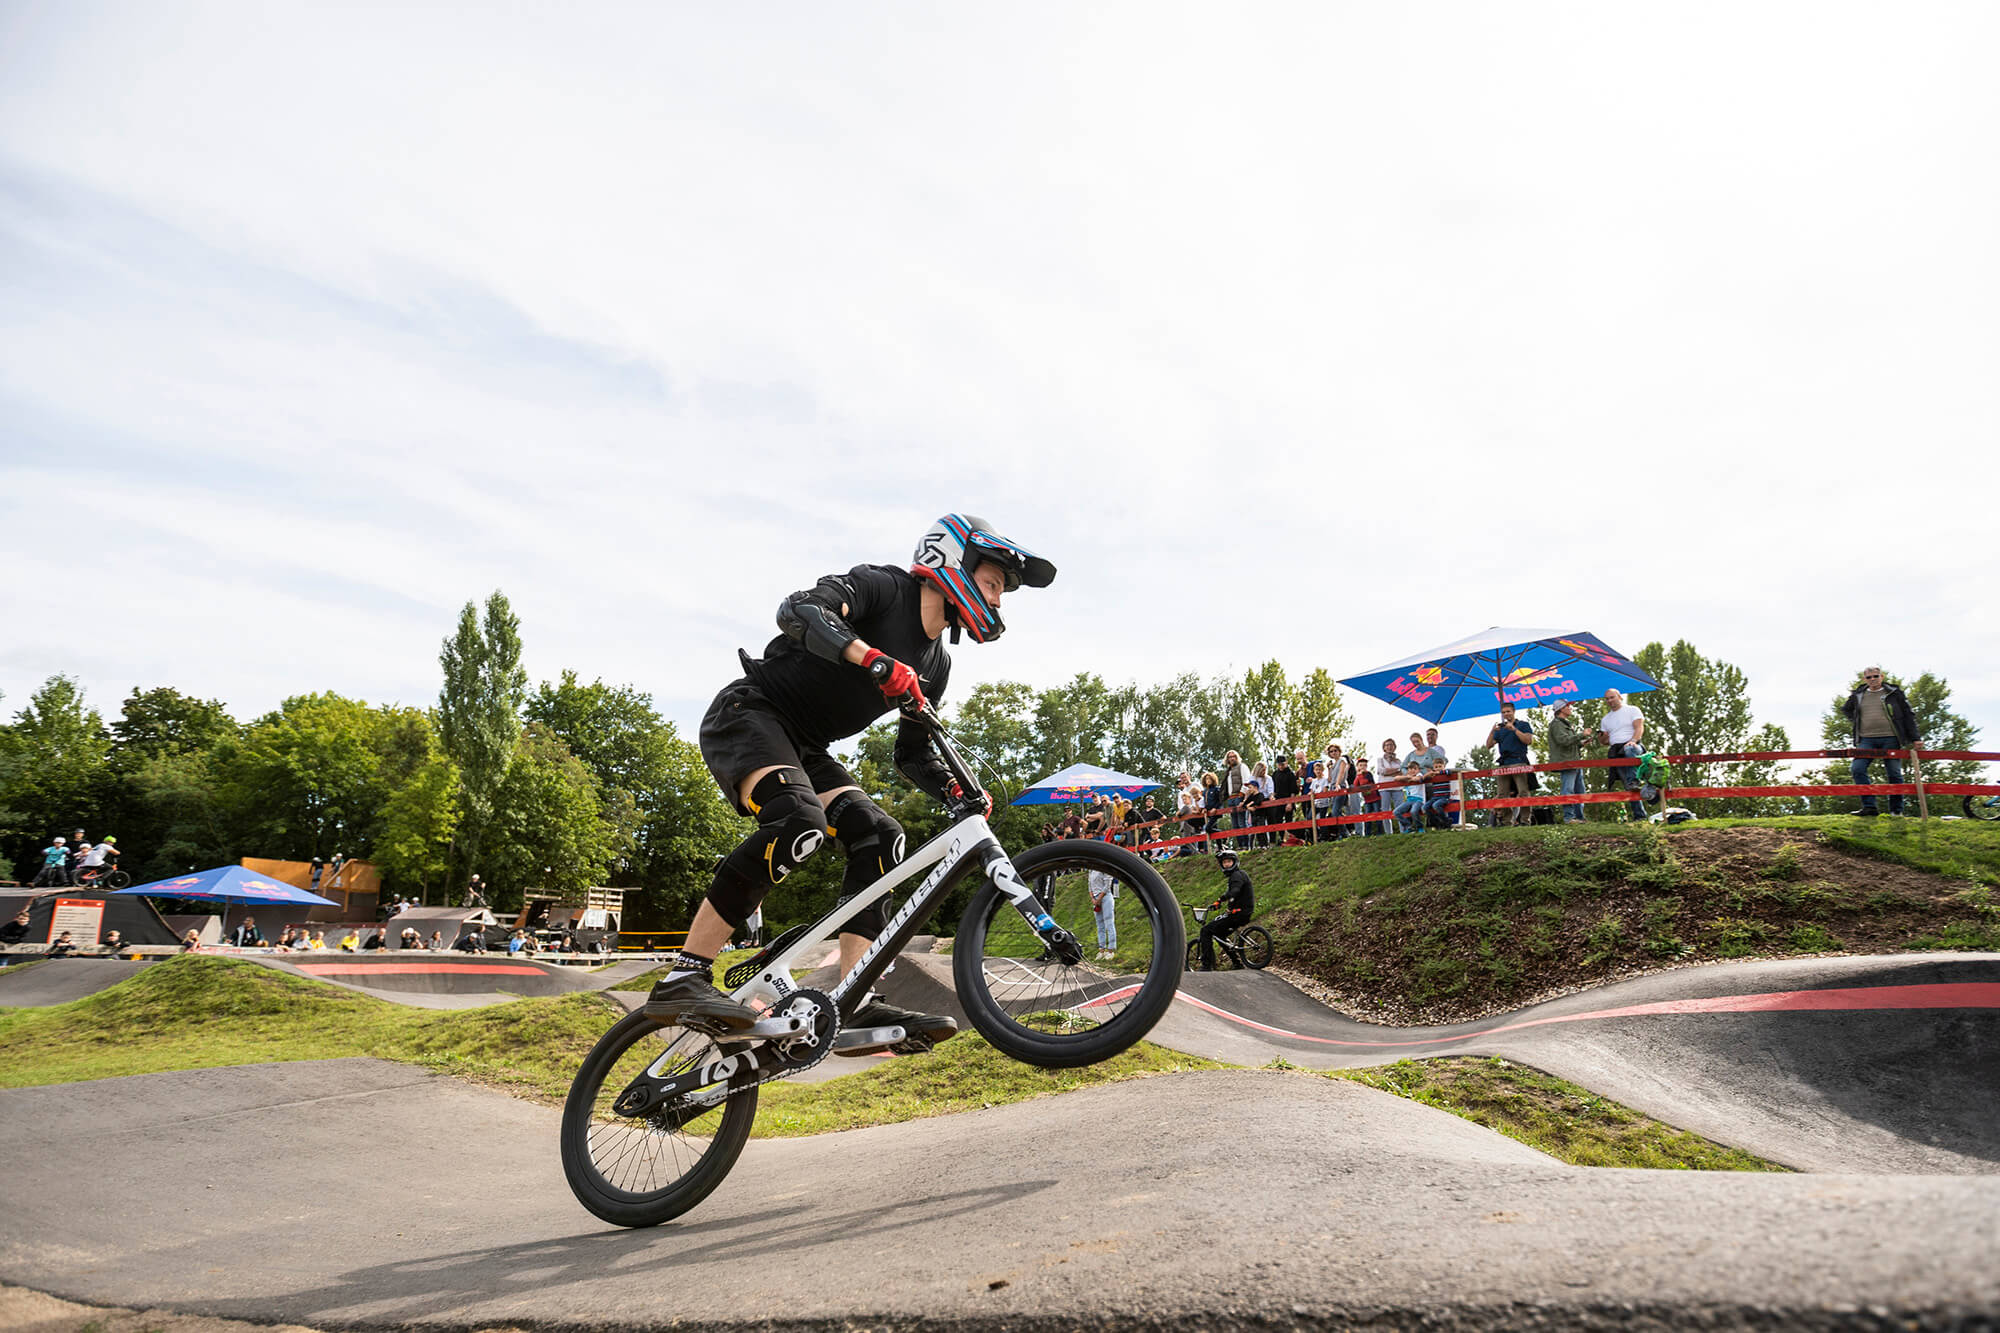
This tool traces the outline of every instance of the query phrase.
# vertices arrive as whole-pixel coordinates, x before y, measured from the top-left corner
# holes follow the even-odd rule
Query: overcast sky
[[[1347,675],[1498,623],[1592,630],[1623,651],[1682,637],[1748,671],[1756,712],[1809,743],[1820,711],[1866,661],[1946,675],[1989,746],[2000,742],[2000,456],[1999,8],[1991,5],[824,5],[100,5],[0,3],[0,711],[11,714],[50,672],[75,674],[109,718],[128,689],[168,683],[252,716],[311,689],[420,705],[436,696],[438,646],[464,602],[504,588],[522,620],[528,669],[638,685],[688,732],[785,592],[861,560],[900,563],[939,512],[974,511],[1060,565],[1055,586],[1010,599],[1005,640],[957,650],[953,680],[1156,679],[1281,662]],[[1369,747],[1410,729],[1407,714],[1354,702]],[[1485,727],[1456,723],[1446,741],[1462,752]]]

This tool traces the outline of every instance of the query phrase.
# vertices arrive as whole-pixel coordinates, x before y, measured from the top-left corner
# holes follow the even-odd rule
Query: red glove
[[[889,704],[912,709],[921,709],[926,703],[917,674],[907,665],[871,647],[864,656],[861,664]]]

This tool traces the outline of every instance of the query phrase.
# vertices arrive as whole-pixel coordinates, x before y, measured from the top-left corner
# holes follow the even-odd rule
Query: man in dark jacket
[[[1852,728],[1854,749],[1860,752],[1850,762],[1855,785],[1871,785],[1869,771],[1874,759],[1866,752],[1904,749],[1920,740],[1914,715],[1901,689],[1887,682],[1881,666],[1865,667],[1860,683],[1841,707]],[[1883,760],[1889,785],[1902,783],[1900,759],[1884,755]],[[1865,795],[1858,815],[1872,817],[1878,814],[1875,796]],[[1903,796],[1897,794],[1889,796],[1889,810],[1892,815],[1903,814]]]
[[[1254,892],[1248,876],[1239,868],[1237,854],[1228,848],[1217,853],[1217,861],[1225,876],[1225,890],[1214,906],[1228,905],[1228,913],[1221,915],[1211,915],[1203,925],[1199,938],[1198,953],[1200,971],[1214,970],[1214,940],[1251,920],[1254,913]]]

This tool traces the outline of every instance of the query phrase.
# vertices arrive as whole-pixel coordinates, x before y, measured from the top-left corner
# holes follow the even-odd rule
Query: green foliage
[[[1679,640],[1669,649],[1657,642],[1647,644],[1633,659],[1661,682],[1661,687],[1636,700],[1646,718],[1645,747],[1658,754],[1728,753],[1788,750],[1791,744],[1784,730],[1775,724],[1757,725],[1753,719],[1746,675],[1739,667],[1718,658],[1704,657],[1689,641]],[[1779,786],[1779,760],[1753,763],[1681,765],[1673,774],[1673,786]],[[1782,814],[1794,811],[1800,803],[1789,798],[1744,798],[1708,801],[1703,814],[1710,816]]]
[[[525,892],[541,891],[567,895],[601,881],[616,856],[629,854],[631,844],[613,841],[618,832],[601,823],[602,804],[595,781],[588,769],[556,738],[536,723],[524,731],[494,801],[481,861],[498,905],[518,903]]]
[[[1661,1169],[1781,1171],[1781,1166],[1650,1119],[1574,1084],[1496,1057],[1454,1057],[1427,1061],[1402,1060],[1385,1067],[1337,1071],[1329,1076],[1351,1080],[1441,1109],[1497,1131],[1572,1165]]]
[[[19,865],[39,865],[38,851],[58,831],[66,836],[80,824],[96,834],[102,825],[90,821],[104,804],[114,775],[109,767],[110,738],[96,709],[89,708],[83,691],[69,676],[57,674],[36,690],[8,727],[0,728],[0,845]]]
[[[121,718],[110,725],[114,762],[128,768],[146,760],[169,754],[205,752],[240,729],[221,701],[195,699],[171,687],[158,687],[144,691],[134,687],[122,706]]]
[[[470,601],[463,607],[455,634],[444,641],[439,658],[444,678],[437,710],[439,739],[457,768],[461,784],[459,801],[465,832],[461,860],[469,865],[479,864],[477,852],[520,738],[527,676],[520,666],[521,646],[518,623],[504,594],[496,590],[487,600],[483,624]]]

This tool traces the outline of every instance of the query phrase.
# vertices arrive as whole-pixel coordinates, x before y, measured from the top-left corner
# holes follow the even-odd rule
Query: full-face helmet
[[[911,572],[935,585],[943,595],[954,643],[962,629],[978,643],[997,639],[1005,631],[1004,621],[973,583],[972,574],[981,562],[991,562],[1003,570],[1007,592],[1023,586],[1046,587],[1055,579],[1055,565],[998,534],[986,521],[973,515],[948,514],[940,518],[921,539],[912,557]]]

